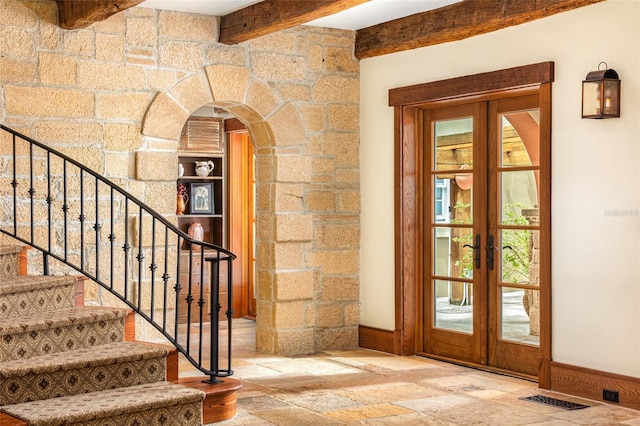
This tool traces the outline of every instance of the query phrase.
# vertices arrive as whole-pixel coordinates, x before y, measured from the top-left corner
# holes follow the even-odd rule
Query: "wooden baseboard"
[[[394,332],[361,325],[359,327],[359,346],[362,348],[375,350],[390,353],[394,353]]]
[[[200,376],[198,377],[192,377],[182,378],[173,382],[206,392],[206,396],[203,402],[203,424],[215,423],[235,417],[237,410],[237,392],[242,386],[242,382],[236,379],[228,378],[223,378],[221,383],[210,384],[202,382],[207,377]]]
[[[640,409],[640,378],[628,376],[564,364],[552,361],[549,365],[550,369],[549,380],[550,378],[550,390],[590,399],[597,401],[610,402],[603,399],[603,390],[609,390],[618,392],[619,401],[616,405],[634,409]]]

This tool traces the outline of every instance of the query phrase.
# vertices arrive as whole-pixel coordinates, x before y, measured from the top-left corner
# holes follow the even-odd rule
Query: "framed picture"
[[[209,182],[205,183],[190,183],[190,196],[189,200],[190,214],[214,214],[215,209],[214,206],[214,202],[213,183]]]

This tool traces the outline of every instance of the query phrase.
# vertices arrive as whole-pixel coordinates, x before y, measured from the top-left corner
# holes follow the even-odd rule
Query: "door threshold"
[[[527,374],[485,365],[462,361],[455,359],[421,352],[417,352],[415,356],[419,356],[449,363],[473,369],[516,378],[526,380],[531,382],[538,383],[539,380],[537,376]]]

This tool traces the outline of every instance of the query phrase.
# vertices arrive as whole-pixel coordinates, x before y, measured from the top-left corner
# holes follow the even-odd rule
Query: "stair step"
[[[73,295],[76,279],[71,276],[36,276],[19,275],[0,278],[0,319],[13,317],[19,315],[26,315],[73,307]]]
[[[128,309],[86,306],[45,312],[9,319],[0,319],[0,340],[3,344],[0,348],[0,362],[18,359],[29,358],[36,356],[85,348],[124,340],[124,320],[129,311]]]
[[[205,396],[203,392],[167,382],[154,383],[44,400],[4,406],[2,411],[26,421],[32,426],[82,425],[87,426],[114,426],[138,424],[143,425],[179,425],[183,426],[202,425],[201,404]]]
[[[18,273],[18,255],[22,250],[24,246],[16,245],[0,245],[0,277],[16,276]]]
[[[68,352],[63,352],[0,363],[0,405],[5,405],[84,393],[161,381],[165,380],[166,359],[169,349],[156,345],[149,345],[138,342],[116,342]]]

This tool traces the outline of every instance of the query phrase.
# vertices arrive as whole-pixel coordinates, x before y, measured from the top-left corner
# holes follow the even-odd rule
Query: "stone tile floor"
[[[358,350],[346,352],[327,352],[311,356],[289,358],[255,352],[255,324],[249,320],[233,320],[233,362],[234,377],[243,381],[243,387],[238,394],[238,412],[235,418],[216,425],[428,425],[449,426],[472,425],[508,426],[523,425],[640,425],[640,412],[611,405],[538,389],[537,384],[529,381],[458,366],[421,357],[400,357],[369,350]],[[591,406],[581,410],[569,410],[519,399],[536,393]],[[191,375],[190,366],[181,363],[182,375]]]

